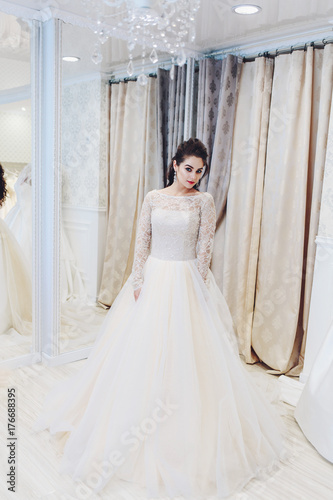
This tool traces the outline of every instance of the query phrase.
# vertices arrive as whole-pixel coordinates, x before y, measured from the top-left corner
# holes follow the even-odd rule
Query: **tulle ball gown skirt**
[[[51,433],[64,432],[67,439],[64,447],[61,470],[84,482],[96,492],[101,491],[114,476],[136,483],[145,488],[147,498],[180,496],[197,499],[215,495],[223,499],[242,487],[260,472],[275,465],[284,454],[284,448],[279,418],[255,387],[237,354],[230,312],[211,271],[208,271],[209,282],[207,287],[198,271],[195,260],[173,261],[161,260],[149,255],[144,268],[144,283],[139,298],[135,302],[130,275],[107,315],[92,351],[82,369],[69,379],[57,384],[46,397],[43,410],[34,427],[35,431],[49,428]]]

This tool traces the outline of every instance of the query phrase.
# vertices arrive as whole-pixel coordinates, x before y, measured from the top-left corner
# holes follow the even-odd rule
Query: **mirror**
[[[114,298],[111,294],[104,300],[110,290],[103,280],[109,272],[108,265],[110,256],[106,256],[107,230],[111,225],[109,220],[110,186],[110,127],[111,123],[109,74],[120,71],[125,72],[128,61],[128,50],[126,41],[110,38],[101,45],[96,35],[88,28],[62,23],[61,38],[62,45],[61,126],[61,167],[58,172],[61,177],[60,236],[60,257],[59,261],[60,289],[59,295],[61,323],[58,353],[62,354],[92,346],[100,329],[108,309]],[[141,90],[136,87],[131,96],[134,109],[138,109],[137,102],[143,102]],[[63,358],[67,360],[86,355],[86,351]],[[133,52],[134,59],[141,56],[141,50],[139,45]],[[117,228],[119,237],[123,230],[123,220],[118,221]],[[158,186],[157,180],[151,176],[152,187]],[[111,255],[111,260],[119,258],[115,255]],[[125,272],[129,275],[129,267]]]
[[[2,70],[0,74],[0,162],[3,168],[8,195],[3,199],[0,209],[0,361],[2,362],[9,359],[31,353],[33,349],[32,282],[33,260],[32,256],[33,226],[32,206],[33,194],[32,143],[31,76],[31,28],[27,21],[0,12],[0,58]]]
[[[77,61],[62,60],[61,123],[61,183],[60,246],[60,282],[61,328],[59,352],[62,353],[86,347],[92,346],[107,311],[97,303],[102,274],[107,226],[108,194],[107,162],[108,158],[108,103],[109,87],[108,82],[103,76],[100,65],[95,65],[91,59],[96,41],[95,35],[91,30],[62,23],[62,57],[78,57]]]

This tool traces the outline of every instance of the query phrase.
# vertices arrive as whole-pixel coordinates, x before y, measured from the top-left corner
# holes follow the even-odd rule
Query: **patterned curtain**
[[[199,67],[197,129],[196,136],[203,141],[207,148],[209,156],[210,169],[209,176],[204,177],[200,186],[200,190],[210,192],[214,198],[217,216],[217,226],[214,243],[214,248],[211,267],[217,282],[222,291],[223,273],[223,267],[225,210],[226,198],[229,186],[231,167],[231,154],[235,114],[240,74],[242,65],[240,60],[237,56],[229,55],[224,60],[207,59],[199,61]]]
[[[237,56],[229,55],[222,62],[222,67],[218,109],[217,114],[216,130],[215,134],[207,186],[207,191],[211,193],[214,198],[216,208],[217,220],[217,228],[219,227],[223,216],[230,179],[231,153],[235,114],[241,65],[241,61]]]
[[[157,85],[156,78],[149,78],[147,86],[141,86],[136,82],[123,82],[111,85],[110,122],[110,205],[107,237],[101,287],[99,297],[99,302],[107,307],[111,305],[130,274],[133,262],[136,230],[140,210],[145,194],[154,188],[158,189],[162,187],[162,170],[158,167],[157,156],[157,115],[156,111]]]
[[[226,218],[223,269],[223,293],[229,306],[237,331],[240,346],[246,362],[250,363],[258,360],[251,347],[252,328],[256,285],[258,252],[259,245],[265,162],[273,71],[273,61],[265,58],[258,58],[253,62],[243,64],[241,76],[234,130],[232,154],[232,172],[227,201],[227,213]]]
[[[219,99],[221,84],[222,60],[207,58],[199,61],[198,93],[197,106],[197,115],[196,136],[206,145],[209,157],[207,161],[211,162],[211,157],[215,136],[219,105]],[[206,190],[207,178],[202,179],[201,190]]]
[[[184,139],[185,100],[186,82],[186,75],[187,65],[181,67],[175,66],[175,71],[173,80],[170,79],[170,70],[158,69],[158,74],[157,78],[158,82],[158,159],[163,169],[164,185],[166,185],[166,176],[168,165],[176,151],[177,147]]]

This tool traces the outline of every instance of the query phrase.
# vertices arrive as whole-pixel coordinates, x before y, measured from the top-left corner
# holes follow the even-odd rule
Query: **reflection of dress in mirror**
[[[0,218],[0,334],[11,334],[12,328],[21,335],[30,335],[32,331],[32,294],[30,269],[23,253],[14,236],[4,221]],[[4,171],[0,164],[0,207],[6,196],[6,184],[4,178]]]
[[[5,174],[6,187],[7,191],[7,195],[1,207],[0,208],[0,217],[1,219],[5,219],[5,218],[11,209],[15,206],[16,200],[16,195],[14,187],[16,181],[18,176],[16,172],[10,172],[6,171]]]
[[[17,199],[17,203],[8,214],[5,220],[7,224],[12,231],[24,252],[30,265],[32,265],[32,197],[31,174],[31,164],[27,164],[21,172],[15,184],[15,188]],[[77,268],[76,263],[66,232],[61,224],[61,230],[60,238],[61,250],[60,254],[61,262],[61,302],[75,298],[86,298],[86,294],[84,284],[80,273]]]
[[[51,390],[45,401],[44,409],[35,425],[35,430],[49,428],[51,433],[58,433],[65,443],[61,471],[84,483],[85,493],[90,498],[91,490],[99,491],[113,481],[126,480],[146,489],[142,497],[179,496],[204,499],[216,494],[223,498],[240,489],[252,478],[278,464],[285,453],[279,417],[255,386],[239,358],[237,342],[229,309],[209,267],[212,253],[216,219],[214,200],[209,193],[197,191],[193,186],[200,180],[207,157],[207,150],[200,141],[191,139],[179,146],[170,168],[171,177],[177,169],[177,178],[166,189],[147,192],[142,206],[137,233],[132,272],[109,310],[92,351],[83,367],[71,379],[62,381]]]

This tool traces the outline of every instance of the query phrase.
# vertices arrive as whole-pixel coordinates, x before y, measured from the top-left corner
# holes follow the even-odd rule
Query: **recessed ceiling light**
[[[75,56],[64,56],[62,57],[63,61],[70,62],[77,62],[81,59],[79,57]]]
[[[22,111],[26,111],[26,108],[24,107],[21,108]]]
[[[235,13],[243,15],[249,15],[258,13],[262,10],[260,6],[255,5],[251,4],[240,4],[232,7],[232,11]]]

